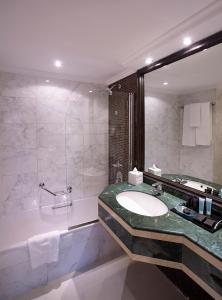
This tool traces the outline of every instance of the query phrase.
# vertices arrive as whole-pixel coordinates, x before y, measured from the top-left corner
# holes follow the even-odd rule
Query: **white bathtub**
[[[12,299],[32,289],[46,284],[50,281],[71,272],[81,271],[105,262],[122,254],[121,250],[114,240],[109,236],[98,222],[76,228],[69,231],[63,231],[61,234],[59,249],[59,259],[57,263],[45,264],[35,269],[31,268],[28,246],[25,237],[38,233],[42,230],[46,233],[46,229],[55,229],[54,222],[43,221],[37,214],[29,214],[23,219],[18,218],[5,220],[4,236],[0,237],[5,239],[4,244],[4,250],[0,251],[0,300]],[[64,224],[59,215],[56,224],[56,229],[62,228]],[[6,245],[12,245],[7,248]],[[17,244],[13,243],[17,240]],[[22,225],[22,230],[19,229]],[[40,224],[37,223],[41,220]]]
[[[17,244],[22,242],[35,235],[55,230],[59,230],[64,231],[73,226],[89,222],[98,219],[98,207],[97,203],[98,201],[97,197],[92,197],[73,201],[72,207],[53,209],[50,207],[46,207],[39,209],[27,211],[14,215],[2,216],[0,219],[0,251],[13,247]]]

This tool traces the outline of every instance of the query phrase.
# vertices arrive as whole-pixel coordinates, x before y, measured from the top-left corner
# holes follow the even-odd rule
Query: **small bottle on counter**
[[[211,215],[212,205],[212,199],[208,197],[206,199],[206,214],[210,216]]]
[[[204,214],[205,202],[205,198],[201,197],[199,197],[199,214]]]
[[[132,172],[131,170],[128,174],[128,183],[132,184],[133,185],[138,185],[142,183],[143,183],[143,172],[138,171],[137,168],[134,168]]]

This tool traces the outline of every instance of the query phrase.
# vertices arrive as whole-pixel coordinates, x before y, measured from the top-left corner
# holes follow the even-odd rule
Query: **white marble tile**
[[[85,119],[89,117],[87,110],[87,108],[88,98],[84,97],[84,96],[80,94],[76,96],[75,96],[73,101],[70,101],[67,109],[66,116],[66,122],[71,123],[80,123],[84,122]]]
[[[12,249],[8,249],[0,252],[0,269],[5,269],[9,267],[14,266],[22,262],[29,261],[29,259],[28,248],[23,246],[17,247]]]
[[[46,265],[44,265],[40,267],[35,269],[36,270],[31,269],[30,263],[26,261],[16,265],[3,269],[0,270],[0,287],[1,293],[8,295],[8,297],[14,297],[17,295],[36,287],[38,287],[42,285],[47,283],[47,269]]]
[[[5,212],[15,214],[16,211],[35,209],[37,204],[50,205],[56,200],[42,191],[38,191],[38,183],[44,181],[51,190],[64,190],[68,184],[73,185],[73,201],[84,198],[84,182],[89,175],[90,179],[90,191],[87,195],[95,194],[102,185],[91,179],[91,177],[108,173],[108,143],[107,139],[108,129],[108,96],[102,93],[89,94],[89,90],[103,90],[105,86],[50,78],[50,83],[46,83],[44,78],[40,76],[30,76],[6,73],[0,72],[0,175],[4,177],[4,195],[0,202],[0,213]],[[37,179],[34,183],[32,174],[37,174]]]
[[[0,199],[0,214],[6,214],[15,213],[19,210],[25,210],[36,209],[38,208],[38,204],[37,173],[23,173],[25,174],[5,175],[0,176],[1,181],[0,182],[0,188],[1,192]]]
[[[109,130],[108,126],[108,122],[98,123],[94,122],[96,123],[84,123],[84,134],[108,134],[108,130]]]
[[[36,123],[37,119],[36,103],[36,99],[34,98],[26,98],[6,97],[0,97],[0,122],[7,123],[14,123],[18,124],[23,123]]]
[[[32,269],[29,261],[24,261],[24,262],[8,267],[4,269],[1,269],[0,274],[0,282],[1,286],[7,285],[14,282],[18,282],[18,280],[21,284],[24,280],[24,284],[30,285],[30,287],[38,286],[42,283],[46,283],[47,277],[47,270],[46,265],[41,266],[35,269]]]
[[[38,148],[38,172],[54,172],[58,170],[63,169],[63,171],[66,167],[66,162],[65,151],[64,149],[53,147],[55,148],[40,148],[42,147]]]
[[[37,172],[37,157],[36,150],[16,150],[12,147],[11,149],[3,150],[0,149],[0,174],[3,175],[11,175],[28,173],[32,173]]]
[[[75,122],[72,122],[66,121],[66,134],[69,135],[82,135],[84,132],[84,127],[85,125],[79,120]]]
[[[95,195],[99,195],[104,189],[108,184],[108,174],[104,173],[103,175],[99,176],[84,176],[83,190],[84,196],[85,197],[87,197]],[[94,171],[97,172],[97,170]]]
[[[59,262],[48,265],[48,275],[49,281],[59,277],[70,272],[77,271],[85,270],[89,268],[94,265],[98,265],[103,262],[118,256],[122,253],[119,247],[103,229],[102,229],[100,224],[97,224],[78,229],[73,231],[72,238],[72,248],[68,247],[60,251]]]
[[[60,100],[56,99],[49,97],[51,98],[41,98],[37,99],[37,119],[39,123],[63,123],[66,121],[67,115],[68,110],[69,112],[70,106],[70,101],[66,100]]]
[[[103,172],[107,173],[108,167],[108,145],[106,144],[101,144],[99,145],[85,145],[84,148],[84,152],[83,165],[84,169],[90,169],[92,170],[91,174],[93,171],[96,177],[96,170],[105,171]]]
[[[95,145],[99,146],[100,145],[107,145],[108,143],[108,135],[106,134],[85,134],[84,137],[84,145],[86,146]]]
[[[213,153],[212,155],[213,149],[210,147],[203,147],[199,146],[194,149],[190,147],[182,147],[180,153],[180,169],[182,174],[184,174],[211,181],[213,181],[213,168],[212,159]]]
[[[1,94],[2,96],[11,97],[35,97],[36,95],[36,86],[37,82],[36,77],[29,76],[18,74],[2,72],[0,74],[0,78]]]
[[[0,149],[4,149],[8,150],[13,149],[22,150],[31,149],[35,149],[37,145],[36,144],[36,126],[34,123],[30,124],[16,124],[12,123],[10,124],[0,123]]]

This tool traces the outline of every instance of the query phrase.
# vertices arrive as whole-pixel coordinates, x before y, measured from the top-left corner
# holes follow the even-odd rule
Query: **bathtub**
[[[7,249],[14,246],[18,243],[25,241],[29,238],[35,235],[55,230],[59,230],[63,231],[73,227],[74,226],[96,220],[98,217],[97,197],[91,197],[73,201],[72,207],[68,207],[56,209],[52,209],[51,206],[46,206],[39,209],[21,212],[17,214],[13,215],[2,216],[0,219],[0,251]]]
[[[50,281],[54,279],[69,273],[84,270],[102,263],[119,256],[123,253],[120,248],[105,231],[96,219],[97,217],[97,207],[91,198],[82,201],[75,201],[71,211],[67,207],[54,211],[49,207],[39,210],[26,212],[19,214],[13,217],[5,216],[0,219],[0,238],[1,242],[0,259],[0,300],[12,299],[32,289],[46,284]],[[54,230],[60,230],[61,234],[59,249],[59,259],[57,263],[46,264],[34,269],[31,268],[27,239],[32,236],[38,234],[48,232]],[[85,209],[86,201],[88,201],[87,214]],[[70,224],[73,229],[68,228]],[[93,222],[88,224],[85,222]]]

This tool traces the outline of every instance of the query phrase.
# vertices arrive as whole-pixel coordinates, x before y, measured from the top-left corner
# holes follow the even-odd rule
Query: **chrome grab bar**
[[[52,209],[57,209],[67,207],[72,206],[72,202],[68,202],[70,203],[63,203],[53,206],[52,205]]]
[[[72,187],[70,186],[67,187],[67,191],[61,191],[53,192],[51,191],[45,187],[45,183],[43,182],[39,184],[39,186],[40,188],[54,196],[66,195],[72,192]]]

